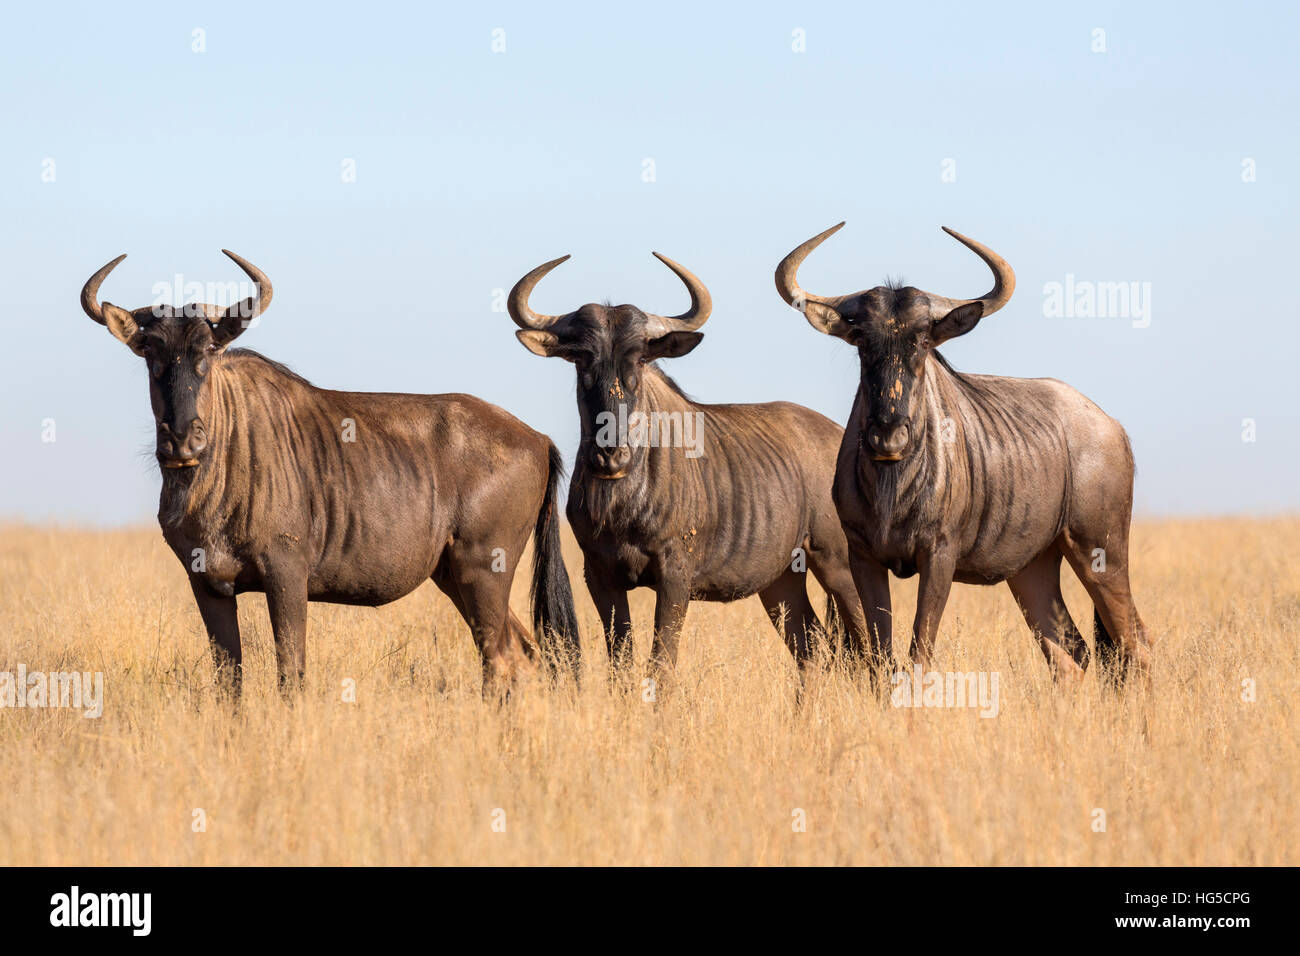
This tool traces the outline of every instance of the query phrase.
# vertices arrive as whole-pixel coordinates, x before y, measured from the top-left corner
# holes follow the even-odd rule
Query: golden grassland
[[[676,691],[655,705],[606,685],[604,653],[572,540],[566,549],[585,632],[583,686],[526,681],[503,706],[480,697],[478,660],[466,626],[432,585],[386,608],[310,607],[307,689],[291,707],[276,692],[271,632],[260,594],[241,597],[247,692],[237,715],[212,691],[207,645],[180,566],[155,528],[100,532],[14,526],[0,528],[0,669],[103,671],[106,711],[97,721],[72,710],[0,710],[0,862],[8,864],[1207,864],[1299,864],[1300,518],[1139,522],[1132,556],[1137,604],[1155,640],[1153,693],[1115,696],[1091,674],[1074,690],[1057,689],[1006,588],[955,587],[941,630],[936,667],[999,672],[1000,714],[985,720],[969,709],[902,710],[878,703],[864,677],[834,667],[814,673],[798,706],[794,666],[755,598],[729,605],[693,604],[686,624]],[[916,579],[894,583],[897,654],[905,655]],[[652,594],[634,593],[639,660],[647,654]],[[1086,634],[1092,609],[1067,571],[1067,601]],[[526,574],[518,575],[513,606],[526,619]],[[342,700],[346,678],[356,681],[356,703]],[[1243,701],[1243,679],[1255,681],[1256,700]],[[1105,832],[1094,831],[1096,809],[1105,810]],[[201,807],[207,829],[192,827]]]

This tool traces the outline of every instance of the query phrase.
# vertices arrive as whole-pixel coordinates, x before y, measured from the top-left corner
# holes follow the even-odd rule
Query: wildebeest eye
[[[208,354],[214,354],[218,351],[219,347],[217,343],[213,342],[206,345],[205,352]]]

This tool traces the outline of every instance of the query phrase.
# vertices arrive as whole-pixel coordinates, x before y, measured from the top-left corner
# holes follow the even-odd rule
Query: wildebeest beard
[[[878,466],[874,469],[874,502],[876,513],[882,532],[891,526],[893,515],[899,492],[899,476],[903,463],[899,462],[882,467]]]
[[[196,474],[203,465],[202,463],[197,467],[181,469],[162,469],[162,484],[158,517],[161,524],[168,526],[178,526],[184,517],[191,487]]]
[[[606,480],[593,476],[585,465],[585,446],[580,452],[574,474],[574,487],[577,492],[576,502],[589,517],[597,531],[624,532],[641,520],[650,518],[649,512],[653,507],[647,470],[649,456],[659,449],[646,448],[633,451],[636,456],[626,476],[615,480]]]
[[[859,444],[859,480],[874,515],[877,535],[882,542],[896,521],[905,521],[915,514],[918,497],[934,492],[935,472],[931,445],[931,432],[927,425],[927,414],[922,414],[912,420],[913,436],[913,448],[901,461],[884,463],[873,461],[865,444]]]

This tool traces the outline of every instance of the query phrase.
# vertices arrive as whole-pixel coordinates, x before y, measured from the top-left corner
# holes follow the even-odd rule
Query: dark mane
[[[655,370],[667,385],[678,395],[687,401],[694,403],[694,401],[675,381],[675,380],[663,371],[658,362],[652,362],[649,367]]]
[[[955,380],[964,385],[970,386],[975,385],[970,379],[951,365],[942,354],[935,350],[931,353],[937,361]]]
[[[250,359],[258,361],[267,365],[277,372],[301,383],[310,386],[312,383],[285,365],[250,349],[236,348],[238,349],[228,349],[225,354],[227,358],[236,359]]]

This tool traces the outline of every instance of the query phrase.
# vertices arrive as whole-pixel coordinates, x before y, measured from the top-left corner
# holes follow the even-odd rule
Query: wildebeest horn
[[[933,318],[939,319],[954,309],[977,301],[983,304],[982,316],[986,317],[1002,308],[1010,299],[1015,289],[1016,282],[1014,272],[1004,259],[982,244],[946,227],[942,227],[944,231],[977,254],[987,264],[994,274],[995,282],[992,290],[983,297],[975,299],[952,299],[927,293],[930,302]]]
[[[647,316],[655,327],[650,330],[651,338],[671,332],[693,331],[701,327],[710,316],[712,307],[711,297],[706,287],[696,276],[676,262],[654,251],[652,254],[676,274],[686,286],[691,298],[691,306],[688,311],[679,315],[669,317],[648,313]]]
[[[786,303],[805,313],[811,324],[823,331],[827,331],[824,322],[817,321],[819,312],[823,309],[833,312],[848,296],[822,296],[807,292],[800,287],[796,278],[798,269],[807,256],[824,241],[843,227],[845,222],[841,222],[806,241],[790,252],[779,264],[774,275],[778,292]]]
[[[126,254],[122,254],[106,264],[88,279],[81,292],[81,304],[86,314],[101,325],[106,324],[98,298],[98,291],[102,283],[111,271],[126,258]]]
[[[508,296],[507,307],[510,317],[523,330],[545,330],[554,326],[568,315],[550,315],[533,312],[528,303],[532,290],[543,277],[556,267],[569,259],[569,254],[537,266],[517,282]]]
[[[262,271],[238,255],[224,248],[222,252],[237,264],[249,277],[254,283],[257,289],[257,297],[249,297],[227,308],[223,315],[223,319],[239,319],[247,322],[263,313],[270,304],[273,294],[273,289],[269,279]]]

